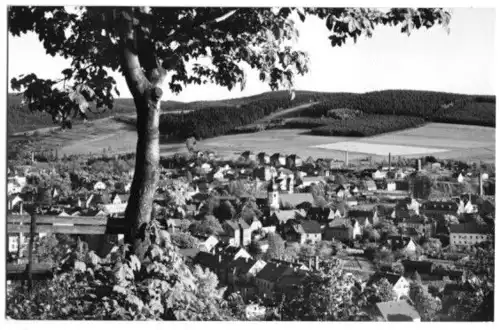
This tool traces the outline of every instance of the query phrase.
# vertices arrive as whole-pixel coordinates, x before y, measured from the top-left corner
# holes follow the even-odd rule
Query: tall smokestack
[[[479,176],[479,196],[483,196],[483,181],[482,174],[480,171]]]
[[[349,164],[349,154],[347,150],[345,153],[345,164],[347,168]]]
[[[417,160],[417,171],[421,171],[422,166],[422,162],[420,158],[418,159]]]
[[[388,160],[389,165],[389,169],[387,170],[391,171],[391,153],[389,153]]]

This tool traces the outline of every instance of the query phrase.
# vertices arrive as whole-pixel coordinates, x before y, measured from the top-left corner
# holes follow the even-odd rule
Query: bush
[[[170,235],[172,243],[178,247],[182,249],[194,248],[198,246],[199,240],[191,235],[190,233],[186,232],[176,232],[178,233],[173,233]]]

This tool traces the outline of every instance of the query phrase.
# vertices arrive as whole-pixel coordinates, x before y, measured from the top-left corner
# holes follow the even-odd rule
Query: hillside
[[[360,110],[366,115],[385,115],[385,121],[378,121],[383,127],[367,130],[374,132],[392,131],[402,125],[397,123],[397,116],[416,117],[422,120],[411,120],[416,125],[420,125],[421,121],[479,125],[484,126],[495,127],[495,111],[496,101],[494,96],[481,96],[423,91],[399,90],[387,90],[360,94],[348,93],[329,93],[297,92],[295,100],[291,101],[285,92],[281,92],[261,94],[256,97],[236,100],[229,100],[222,106],[205,107],[202,111],[196,111],[180,116],[164,115],[161,119],[160,129],[162,133],[182,138],[193,136],[199,139],[208,138],[235,132],[245,133],[272,128],[280,128],[273,125],[267,126],[258,122],[265,118],[307,117],[305,121],[311,122],[311,117],[315,118],[313,126],[322,126],[318,122],[327,117],[330,110],[337,109],[345,109]],[[331,127],[343,123],[325,120],[325,125],[330,124],[330,129],[316,130],[316,132],[339,132]],[[355,121],[347,127],[357,126]],[[310,103],[314,103],[309,106],[297,107]],[[233,106],[228,104],[239,104]]]
[[[437,92],[402,90],[387,90],[359,94],[351,93],[336,93],[305,91],[297,91],[295,99],[291,100],[287,91],[269,92],[241,98],[211,101],[198,101],[187,103],[167,101],[162,103],[162,111],[167,112],[174,110],[204,110],[181,114],[163,114],[160,126],[161,132],[182,138],[193,135],[199,138],[212,137],[229,133],[242,126],[249,125],[266,118],[313,117],[319,118],[327,116],[329,110],[343,108],[360,110],[367,114],[406,116],[419,117],[432,122],[467,124],[495,127],[495,112],[496,100],[494,96],[480,96]],[[32,113],[25,107],[19,108],[20,96],[8,95],[8,134],[12,133],[53,126],[51,117],[43,113]],[[121,114],[133,114],[134,108],[132,99],[117,99],[114,108],[98,114],[89,114],[89,120],[109,117]],[[290,109],[295,107],[294,111],[281,111]]]
[[[21,96],[14,94],[8,94],[8,98],[7,102],[8,106],[7,127],[8,133],[9,135],[14,133],[38,129],[55,126],[50,115],[40,112],[31,112],[27,106],[20,106],[21,102]],[[103,112],[95,113],[89,113],[88,116],[89,120],[100,119],[122,114],[130,114],[135,112],[135,107],[132,99],[120,98],[122,99],[116,99],[113,109],[107,109]],[[162,103],[162,109],[166,111],[178,109],[185,107],[183,102],[168,101]],[[74,121],[78,122],[81,120],[77,119]]]

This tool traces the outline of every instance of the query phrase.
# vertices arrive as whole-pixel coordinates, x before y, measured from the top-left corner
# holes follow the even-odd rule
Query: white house
[[[462,174],[461,172],[457,177],[457,182],[459,183],[463,183],[464,179],[463,175]]]
[[[387,182],[387,191],[395,191],[396,189],[396,182],[392,181],[388,181],[390,182]]]
[[[384,171],[376,170],[378,171],[373,172],[372,174],[372,178],[375,179],[381,179],[385,178],[387,173]]]
[[[106,188],[106,184],[105,184],[101,181],[95,183],[93,189],[96,190],[105,190]]]

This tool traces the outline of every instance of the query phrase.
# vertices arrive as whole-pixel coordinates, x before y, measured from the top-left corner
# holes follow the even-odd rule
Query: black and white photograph
[[[496,97],[497,5],[480,1],[456,4],[390,4],[372,1],[369,5],[281,1],[254,2],[155,2],[32,3],[4,4],[5,135],[4,190],[4,253],[3,328],[28,329],[27,321],[228,321],[216,327],[247,321],[306,321],[341,322],[421,322],[484,322],[477,325],[490,329],[494,321],[495,279]],[[301,323],[273,323],[272,327],[302,327]],[[30,322],[30,327],[50,327],[46,323]],[[58,323],[67,329],[80,323]]]

